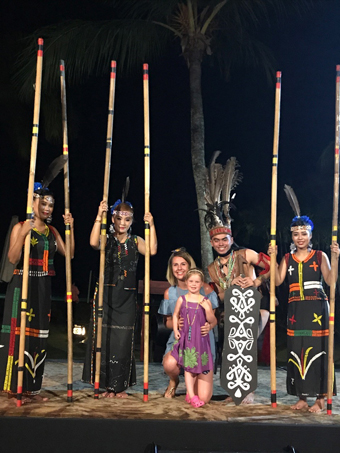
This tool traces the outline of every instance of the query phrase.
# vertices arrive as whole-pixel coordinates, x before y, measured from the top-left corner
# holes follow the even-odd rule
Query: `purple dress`
[[[201,305],[195,302],[187,301],[185,296],[182,296],[182,302],[180,310],[180,315],[184,320],[184,325],[181,331],[180,329],[181,337],[179,340],[175,340],[171,354],[184,369],[186,371],[199,374],[213,370],[213,363],[209,335],[203,337],[201,334],[201,328],[206,322],[205,310]]]

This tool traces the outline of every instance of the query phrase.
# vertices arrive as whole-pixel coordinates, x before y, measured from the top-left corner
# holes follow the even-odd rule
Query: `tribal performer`
[[[55,202],[53,194],[47,188],[46,178],[43,184],[34,183],[33,208],[34,215],[31,221],[18,223],[13,227],[10,238],[8,256],[9,262],[15,265],[12,279],[9,283],[6,294],[3,321],[0,344],[0,380],[1,390],[13,395],[17,392],[17,384],[20,326],[20,308],[23,268],[23,246],[27,235],[31,231],[31,245],[30,250],[26,334],[24,358],[24,377],[23,382],[24,404],[33,400],[41,401],[43,399],[38,395],[41,389],[44,370],[51,309],[51,276],[55,275],[53,263],[55,252],[65,255],[65,244],[57,230],[48,224],[51,220]],[[65,224],[71,224],[71,255],[74,255],[74,221],[71,214],[63,215]]]
[[[136,384],[136,374],[134,354],[134,332],[136,316],[136,271],[139,253],[145,255],[145,242],[141,237],[131,234],[131,228],[134,214],[132,204],[124,199],[124,193],[122,199],[117,200],[111,208],[112,222],[106,243],[105,260],[103,308],[102,345],[100,379],[100,388],[107,388],[102,396],[123,398],[127,397],[126,388]],[[84,366],[83,379],[86,382],[94,383],[95,372],[94,368],[95,356],[97,313],[94,306],[93,314],[92,331],[89,336]],[[90,244],[95,250],[100,250],[100,229],[103,212],[109,210],[106,201],[101,201],[90,237]],[[150,255],[155,255],[157,251],[157,239],[153,216],[149,212],[144,215],[144,220],[150,224]]]
[[[281,285],[287,276],[289,287],[287,325],[287,351],[288,355],[287,374],[287,394],[298,396],[299,401],[290,408],[297,410],[308,408],[307,397],[316,397],[315,403],[309,408],[310,412],[318,413],[324,410],[325,403],[324,398],[327,394],[329,315],[329,305],[327,297],[322,285],[322,277],[329,286],[331,282],[331,270],[329,260],[326,254],[321,251],[313,250],[311,241],[314,224],[309,217],[300,215],[300,209],[295,193],[290,186],[285,185],[284,189],[295,214],[290,227],[292,234],[291,252],[284,256],[276,272],[276,286]],[[339,245],[334,241],[331,246],[331,250],[339,257]],[[269,245],[268,254],[274,253],[273,247]]]
[[[225,168],[215,162],[220,152],[216,152],[208,169],[206,192],[207,213],[205,217],[205,222],[210,236],[211,244],[218,256],[208,267],[209,274],[216,287],[221,303],[230,304],[229,300],[225,300],[225,293],[231,286],[235,285],[243,289],[253,287],[259,288],[269,277],[269,257],[263,253],[258,253],[251,249],[238,247],[235,243],[232,236],[230,211],[231,203],[231,192],[242,179],[239,173],[236,158],[232,157],[227,162]],[[269,318],[268,299],[263,299],[264,304],[260,309],[258,324],[257,337],[262,332]],[[250,405],[254,400],[251,392],[241,403]],[[256,267],[263,269],[257,276],[255,271]],[[225,318],[224,323],[229,322]]]

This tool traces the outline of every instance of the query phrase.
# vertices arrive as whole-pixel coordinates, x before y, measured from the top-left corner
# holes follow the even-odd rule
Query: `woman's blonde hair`
[[[182,247],[173,251],[169,258],[168,263],[166,274],[166,278],[170,285],[172,286],[176,286],[178,282],[177,283],[177,278],[174,276],[172,268],[172,261],[174,257],[178,257],[182,258],[188,263],[189,267],[189,269],[197,267],[194,260],[190,254],[188,253],[184,247]]]
[[[194,275],[196,274],[200,275],[202,282],[204,282],[204,274],[202,270],[198,268],[191,268],[187,273],[185,276],[185,281],[186,281],[191,277],[189,276]]]

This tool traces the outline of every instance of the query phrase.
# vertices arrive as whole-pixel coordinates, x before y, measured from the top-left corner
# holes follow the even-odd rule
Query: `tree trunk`
[[[201,246],[201,254],[202,268],[205,274],[206,278],[210,278],[206,267],[213,261],[213,255],[208,232],[205,226],[204,221],[205,212],[200,209],[206,209],[204,198],[204,191],[206,170],[205,165],[204,119],[201,86],[201,64],[202,58],[201,49],[195,49],[190,52],[188,60],[190,77],[191,115],[191,151],[193,172],[196,190],[200,228]]]

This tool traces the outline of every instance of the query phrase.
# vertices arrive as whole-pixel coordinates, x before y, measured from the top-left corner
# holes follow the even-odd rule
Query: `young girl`
[[[178,298],[173,315],[173,328],[176,341],[171,354],[185,370],[185,381],[187,390],[186,401],[196,408],[205,404],[195,393],[198,379],[205,381],[212,391],[212,380],[209,374],[213,372],[213,363],[209,335],[201,336],[201,328],[206,322],[213,323],[215,317],[209,300],[200,294],[200,290],[204,282],[204,276],[201,270],[194,268],[187,272],[185,277],[188,291],[187,295]],[[184,322],[183,328],[179,332],[179,317],[183,318]]]

